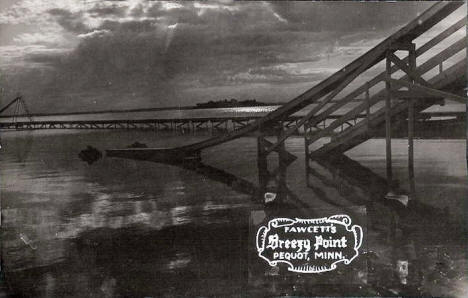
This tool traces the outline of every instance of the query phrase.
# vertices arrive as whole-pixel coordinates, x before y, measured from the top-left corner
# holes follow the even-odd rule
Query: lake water
[[[294,295],[405,295],[418,294],[466,297],[468,286],[465,276],[464,207],[464,200],[468,197],[465,140],[417,140],[415,144],[415,194],[407,207],[389,205],[381,196],[382,189],[373,192],[371,183],[358,175],[367,168],[377,175],[385,176],[384,139],[369,140],[346,154],[365,167],[346,165],[346,169],[334,169],[312,162],[314,173],[306,186],[303,138],[289,138],[286,149],[299,158],[287,168],[287,185],[294,195],[288,205],[315,210],[331,208],[345,212],[354,206],[365,206],[367,214],[366,249],[355,263],[366,261],[368,265],[367,275],[359,275],[356,286],[330,282],[320,286],[314,284],[315,276],[280,278],[263,274],[252,276],[250,269],[249,215],[251,210],[265,208],[252,195],[195,172],[179,167],[151,162],[104,158],[91,165],[79,160],[78,153],[88,145],[103,149],[124,147],[137,141],[152,146],[174,146],[197,141],[208,137],[200,135],[175,135],[137,131],[100,131],[44,130],[2,132],[0,162],[2,218],[2,252],[4,275],[3,289],[19,296],[32,297],[143,297],[245,296]],[[256,139],[245,137],[204,151],[202,157],[204,164],[234,175],[253,184],[258,184]],[[402,189],[408,189],[405,140],[393,140],[394,174]],[[393,262],[398,259],[410,260],[409,285],[402,285],[395,276]],[[388,228],[397,213],[397,238],[388,240]],[[349,170],[356,175],[348,175]]]

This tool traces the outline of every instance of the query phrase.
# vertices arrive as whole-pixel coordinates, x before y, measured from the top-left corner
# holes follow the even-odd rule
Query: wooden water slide
[[[282,142],[297,131],[302,126],[323,116],[320,111],[328,104],[332,102],[332,99],[361,74],[386,58],[387,52],[396,46],[402,44],[407,44],[420,36],[464,4],[463,2],[438,2],[432,6],[411,22],[355,60],[318,84],[274,111],[248,125],[227,134],[211,138],[200,142],[173,148],[134,148],[106,150],[108,156],[161,162],[168,161],[176,162],[188,159],[199,159],[201,150],[221,144],[241,137],[253,132],[267,128],[276,122],[281,121],[312,103],[317,105],[293,127],[286,131],[281,139],[267,151],[271,152]],[[467,23],[464,18],[416,50],[421,54],[440,42]],[[466,47],[466,40],[459,43],[448,51],[459,50],[459,47]],[[384,74],[380,74],[371,81],[386,79]],[[357,95],[365,91],[362,86],[352,93]],[[334,105],[334,109],[339,109],[339,102]],[[445,85],[451,83],[444,79]],[[372,97],[377,100],[381,95]],[[395,112],[402,111],[399,107]],[[348,95],[345,99],[350,99]]]

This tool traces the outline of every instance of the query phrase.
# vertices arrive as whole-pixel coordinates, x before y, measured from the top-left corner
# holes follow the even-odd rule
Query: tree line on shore
[[[216,108],[235,107],[258,106],[264,106],[268,104],[266,103],[260,102],[255,99],[238,100],[234,98],[230,99],[227,99],[216,101],[211,100],[207,102],[201,103],[197,103],[195,107],[196,108]]]

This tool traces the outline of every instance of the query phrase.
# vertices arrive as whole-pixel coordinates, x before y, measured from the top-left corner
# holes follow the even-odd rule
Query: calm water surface
[[[416,193],[407,208],[388,205],[380,196],[382,190],[375,192],[366,188],[367,180],[359,182],[360,166],[356,165],[355,175],[347,175],[346,170],[332,169],[317,163],[311,163],[315,170],[308,187],[306,182],[302,138],[288,140],[287,149],[299,158],[288,168],[287,183],[295,198],[290,205],[345,210],[351,206],[365,206],[367,210],[367,248],[357,262],[367,262],[369,269],[356,286],[338,284],[314,286],[314,277],[280,279],[264,275],[249,277],[249,219],[250,210],[264,207],[249,195],[207,177],[179,167],[148,162],[105,158],[91,165],[82,162],[77,154],[89,144],[99,149],[122,148],[136,141],[152,146],[174,146],[203,139],[208,136],[176,136],[134,131],[43,131],[2,132],[0,161],[2,217],[2,250],[5,287],[15,295],[29,297],[63,297],[232,296],[261,296],[277,294],[314,295],[401,295],[414,293],[463,297],[466,292],[464,244],[460,236],[463,232],[464,200],[468,195],[464,140],[418,140],[415,145]],[[242,138],[203,152],[203,163],[235,175],[252,183],[258,183],[256,164],[257,148],[255,138]],[[385,174],[384,141],[376,139],[368,142],[348,152],[348,156],[381,177]],[[394,174],[402,189],[409,189],[406,165],[406,144],[404,140],[394,140]],[[396,258],[419,264],[416,271],[410,271],[410,278],[417,286],[403,286],[392,278],[392,261]],[[394,209],[398,214],[397,240],[388,240],[388,228]]]

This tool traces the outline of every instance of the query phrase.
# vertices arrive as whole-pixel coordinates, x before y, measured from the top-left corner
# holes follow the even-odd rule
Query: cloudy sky
[[[286,101],[301,93],[349,62],[414,18],[432,4],[425,2],[389,3],[259,2],[206,1],[202,2],[169,2],[142,0],[116,0],[112,1],[78,0],[0,0],[0,87],[2,91],[0,103],[4,104],[17,92],[23,93],[32,111],[39,112],[76,111],[188,105],[198,102],[228,98],[255,98],[262,101]]]

